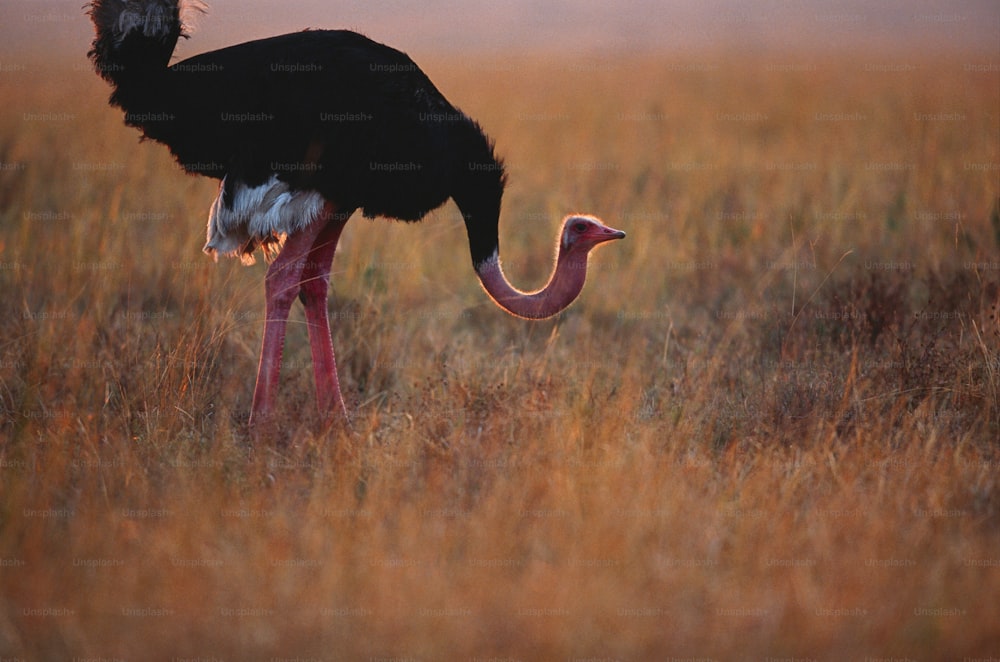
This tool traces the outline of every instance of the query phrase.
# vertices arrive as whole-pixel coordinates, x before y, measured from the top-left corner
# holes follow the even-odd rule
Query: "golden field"
[[[451,203],[414,226],[352,219],[335,262],[330,312],[352,427],[323,430],[314,411],[308,344],[299,308],[290,322],[280,407],[288,416],[278,437],[251,445],[246,425],[262,325],[264,266],[212,261],[200,253],[214,183],[180,173],[163,146],[142,143],[106,103],[108,88],[81,62],[51,62],[0,77],[0,419],[0,659],[349,660],[970,660],[1000,658],[1000,324],[1000,128],[1000,80],[995,57],[723,56],[589,60],[415,58],[450,100],[484,124],[510,168],[500,240],[509,277],[524,289],[543,284],[559,219],[567,212],[592,212],[629,236],[594,253],[584,295],[561,317],[537,324],[509,318],[481,292],[470,266],[464,225]]]

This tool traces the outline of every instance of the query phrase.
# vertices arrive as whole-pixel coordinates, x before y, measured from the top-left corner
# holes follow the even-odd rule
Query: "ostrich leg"
[[[341,394],[328,318],[327,297],[332,262],[340,236],[349,215],[335,213],[328,204],[324,211],[324,217],[330,218],[316,238],[308,255],[302,275],[300,297],[304,304],[315,378],[317,405],[321,416],[332,418],[338,412],[347,418],[346,408]]]
[[[278,385],[287,320],[291,306],[299,292],[302,284],[302,278],[310,252],[318,237],[328,226],[329,216],[324,214],[304,229],[287,237],[281,251],[268,268],[265,278],[265,309],[266,319],[259,366],[250,417],[250,426],[266,421],[273,411],[275,396]]]

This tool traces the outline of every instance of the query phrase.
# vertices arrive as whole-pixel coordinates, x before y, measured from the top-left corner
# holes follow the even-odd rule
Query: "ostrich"
[[[506,175],[492,143],[477,123],[451,105],[407,55],[351,31],[309,30],[252,41],[210,52],[169,65],[178,37],[186,36],[186,13],[203,10],[203,4],[172,0],[93,0],[88,11],[97,31],[89,55],[98,74],[113,87],[109,102],[125,111],[124,122],[168,148],[185,171],[221,180],[208,217],[206,254],[232,256],[251,264],[258,247],[269,263],[265,278],[265,327],[250,416],[251,427],[273,415],[287,318],[296,296],[304,303],[319,409],[324,416],[347,415],[338,380],[327,312],[327,295],[333,256],[347,220],[359,208],[365,217],[416,221],[451,198],[461,211],[467,231],[473,267],[486,293],[503,309],[521,318],[540,319],[555,315],[571,304],[583,288],[589,251],[601,243],[626,236],[589,215],[568,215],[559,235],[553,274],[542,289],[527,294],[510,285],[501,268],[498,240],[499,213]]]

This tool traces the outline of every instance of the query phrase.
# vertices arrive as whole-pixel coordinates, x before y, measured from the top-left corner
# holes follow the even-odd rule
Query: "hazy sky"
[[[630,0],[363,0],[216,0],[199,20],[195,37],[178,51],[184,56],[242,41],[308,27],[351,28],[414,54],[438,52],[536,52],[557,49],[572,53],[601,54],[657,50],[676,52],[697,49],[737,51],[748,49],[851,49],[872,45],[893,50],[905,45],[930,50],[958,47],[973,48],[1000,59],[1000,3],[995,0],[868,0],[833,1],[813,0]],[[52,51],[72,53],[85,52],[93,33],[82,8],[83,0],[1,0],[0,5],[0,64]]]

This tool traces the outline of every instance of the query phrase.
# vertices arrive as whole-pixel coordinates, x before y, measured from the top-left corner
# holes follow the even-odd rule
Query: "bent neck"
[[[577,297],[583,288],[586,277],[587,253],[560,250],[553,272],[547,284],[540,290],[533,292],[524,292],[517,289],[510,284],[502,270],[498,253],[476,266],[476,271],[482,285],[491,298],[502,308],[516,316],[529,319],[542,319],[554,316],[569,306]]]

